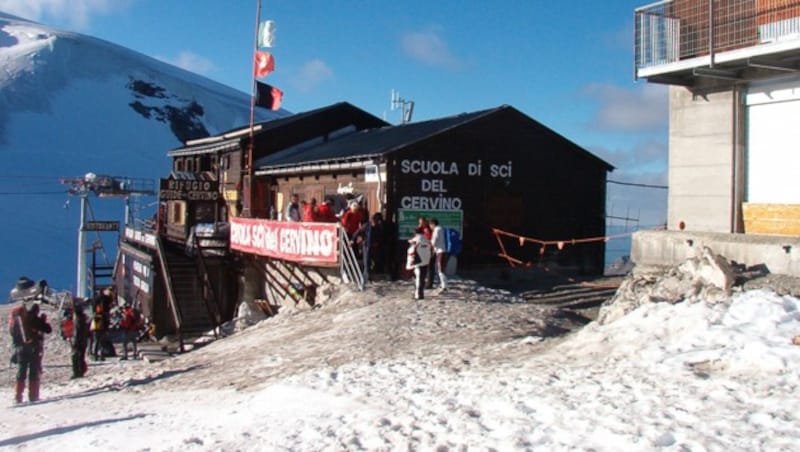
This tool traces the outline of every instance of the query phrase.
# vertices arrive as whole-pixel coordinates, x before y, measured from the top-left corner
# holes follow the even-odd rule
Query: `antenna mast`
[[[405,124],[411,122],[412,117],[414,108],[414,101],[406,100],[402,98],[398,92],[393,89],[391,91],[390,109],[393,111],[398,109],[401,110],[401,124]]]

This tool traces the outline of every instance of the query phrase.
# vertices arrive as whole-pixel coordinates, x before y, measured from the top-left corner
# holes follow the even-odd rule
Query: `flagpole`
[[[255,25],[253,50],[251,54],[252,67],[251,72],[252,81],[251,86],[250,113],[249,120],[249,141],[247,153],[246,168],[246,173],[247,181],[241,185],[246,192],[245,200],[248,202],[243,206],[244,210],[243,214],[247,217],[251,217],[252,189],[254,170],[253,166],[254,136],[254,116],[256,89],[256,78],[255,73],[256,69],[255,52],[258,48],[258,39],[261,11],[261,0],[257,0],[257,5]]]

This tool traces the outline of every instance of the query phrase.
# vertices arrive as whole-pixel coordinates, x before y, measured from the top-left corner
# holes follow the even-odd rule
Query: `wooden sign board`
[[[119,231],[119,221],[85,221],[83,229],[85,231]]]

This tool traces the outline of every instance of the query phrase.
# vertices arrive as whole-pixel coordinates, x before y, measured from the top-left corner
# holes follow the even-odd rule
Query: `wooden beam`
[[[800,236],[800,204],[779,204],[757,203],[743,203],[743,212],[745,229],[745,233],[750,234],[766,234],[781,235]]]

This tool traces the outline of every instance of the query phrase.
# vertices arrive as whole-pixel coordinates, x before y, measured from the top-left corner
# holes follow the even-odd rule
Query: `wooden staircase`
[[[185,340],[191,337],[198,337],[204,335],[210,331],[217,337],[220,320],[219,307],[213,289],[209,282],[205,263],[202,256],[202,251],[194,257],[186,254],[183,249],[165,243],[158,237],[156,247],[163,278],[166,285],[167,298],[179,344],[179,350],[183,352]],[[215,299],[209,301],[209,296]]]
[[[178,252],[167,251],[165,255],[169,271],[170,280],[181,320],[181,332],[185,335],[195,335],[204,333],[214,328],[213,318],[210,318],[204,297],[202,281],[203,277],[198,270],[195,259]]]

